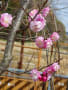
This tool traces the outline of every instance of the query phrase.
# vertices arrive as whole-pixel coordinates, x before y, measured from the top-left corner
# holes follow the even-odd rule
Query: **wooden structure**
[[[0,90],[35,90],[33,89],[38,90],[42,90],[42,85],[43,83],[38,81],[36,82],[37,84],[37,88],[36,86],[32,80],[28,80],[24,79],[14,78],[5,76],[1,76],[0,79]],[[55,85],[55,90],[68,90],[68,85],[67,87],[68,83],[68,79],[56,78],[55,79],[54,83]],[[46,90],[48,89],[48,81],[46,84]]]
[[[8,71],[10,71],[10,72],[6,72],[5,75],[0,77],[0,90],[42,90],[43,83],[38,81],[36,83],[31,79],[31,77],[29,77],[29,74],[27,75],[27,74],[20,74],[20,75],[16,75],[16,74],[11,73],[11,72],[16,72],[19,73],[23,71],[24,72],[25,68],[24,68],[24,64],[25,64],[25,66],[28,66],[28,62],[27,65],[26,65],[26,62],[24,62],[24,59],[22,64],[23,66],[22,69],[19,70],[17,69],[18,68],[18,62],[19,62],[19,60],[17,60],[17,58],[19,59],[21,59],[17,57],[15,62],[15,59],[13,58],[12,62],[11,62],[11,64],[9,65]],[[14,50],[13,50],[14,53],[13,53],[14,57],[17,55],[17,56],[20,56],[20,55],[18,55],[19,53],[17,54],[17,52],[19,52],[21,47],[23,47],[25,51],[28,51],[30,53],[30,55],[25,55],[25,54],[29,54],[27,52],[24,52],[24,54],[23,55],[24,57],[32,57],[29,59],[36,58],[34,59],[35,62],[35,59],[36,59],[36,65],[32,66],[31,68],[34,68],[34,67],[36,68],[39,69],[40,66],[41,60],[42,62],[45,63],[43,62],[44,61],[43,58],[45,58],[44,56],[45,56],[44,50],[42,50],[38,48],[35,48],[35,47],[27,47],[27,46],[22,46],[18,44],[14,44]],[[55,85],[55,90],[66,90],[67,87],[67,84],[68,84],[68,78],[65,78],[63,77],[61,78],[59,76],[57,78],[55,78],[54,86]],[[68,57],[66,57],[68,54],[65,55],[62,53],[62,51],[60,51],[61,52],[61,56],[65,57],[63,58],[63,61],[60,62],[60,64],[63,71],[65,71],[65,72],[61,72],[61,70],[57,74],[60,74],[61,75],[61,74],[65,74],[65,72],[67,72],[66,69],[64,70],[65,67],[67,63],[67,59],[68,59]],[[0,47],[2,45],[2,48],[0,48],[0,51],[3,52],[5,47],[5,43],[4,42],[0,42]],[[46,83],[46,90],[48,89],[48,82]],[[35,54],[35,57],[32,56],[31,53],[33,53],[33,55]],[[31,63],[29,66],[32,65],[32,62]],[[64,45],[68,45],[63,43]],[[32,50],[32,52],[31,53],[29,51],[31,51]],[[64,64],[66,62],[66,64]],[[35,53],[34,50],[35,50]],[[16,55],[15,55],[16,52]],[[37,53],[37,56],[36,56]],[[33,60],[30,60],[33,61]],[[30,68],[28,69],[29,70]],[[17,49],[17,48],[19,48]],[[30,49],[28,50],[28,49]],[[47,66],[47,64],[46,65]],[[67,73],[66,74],[67,75]],[[25,77],[25,76],[27,76]],[[61,45],[62,45],[62,44]],[[19,49],[19,50],[18,50]],[[18,51],[17,50],[18,50]],[[36,53],[36,54],[35,54]],[[43,54],[43,55],[42,55]],[[1,55],[2,56],[2,55]],[[30,56],[31,55],[31,56]],[[14,61],[13,60],[14,60]],[[28,60],[27,60],[28,61]],[[63,64],[63,65],[62,64]],[[65,75],[64,75],[65,76]],[[50,90],[50,89],[49,89]]]

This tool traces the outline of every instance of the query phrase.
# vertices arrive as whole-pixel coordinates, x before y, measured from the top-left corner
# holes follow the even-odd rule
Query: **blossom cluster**
[[[32,10],[29,14],[28,21],[29,19],[30,25],[30,29],[34,32],[38,32],[44,29],[44,28],[46,24],[46,19],[45,19],[48,14],[50,10],[50,8],[49,7],[43,8],[39,14],[37,9]],[[44,48],[45,49],[51,47],[53,44],[53,42],[58,40],[60,36],[59,35],[57,32],[53,32],[53,33],[50,37],[45,40],[44,37],[40,36],[36,38],[35,42],[38,47],[40,48]]]
[[[36,45],[40,48],[44,48],[45,49],[50,47],[54,44],[52,43],[58,40],[59,40],[60,37],[58,33],[57,32],[53,32],[53,33],[50,37],[45,40],[44,37],[41,36],[37,37],[35,41]]]
[[[30,29],[34,32],[38,32],[44,29],[44,28],[46,24],[46,19],[45,18],[48,14],[50,9],[48,8],[50,7],[45,7],[47,8],[42,9],[40,13],[38,14],[39,11],[36,9],[32,10],[29,14],[28,21],[29,19],[30,25]],[[32,21],[32,19],[33,19],[33,20]]]
[[[44,28],[46,24],[46,18],[50,10],[50,9],[51,8],[47,7],[43,9],[42,9],[40,13],[38,9],[36,9],[32,10],[29,14],[28,20],[30,25],[30,29],[34,32],[38,32],[44,29]],[[42,73],[42,74],[36,69],[34,69],[30,72],[31,74],[32,79],[34,80],[38,80],[39,78],[39,80],[44,82],[50,79],[55,71],[56,71],[61,67],[57,64],[59,63],[55,63],[45,69]],[[41,48],[47,49],[48,48],[52,46],[54,44],[52,43],[58,40],[59,40],[60,37],[58,33],[57,32],[53,32],[53,33],[50,37],[45,40],[44,37],[40,36],[36,38],[35,42],[38,47]],[[4,27],[10,27],[8,26],[12,24],[12,22],[13,18],[11,14],[5,13],[4,13],[0,15],[0,25]]]
[[[61,67],[57,64],[59,63],[55,63],[45,69],[41,74],[37,69],[33,69],[30,73],[31,73],[31,76],[34,81],[39,80],[45,82],[51,79],[52,76],[54,72],[55,72]]]
[[[4,13],[0,15],[0,22],[1,26],[6,27],[10,27],[8,26],[12,24],[12,19],[13,19],[11,14],[5,13]]]

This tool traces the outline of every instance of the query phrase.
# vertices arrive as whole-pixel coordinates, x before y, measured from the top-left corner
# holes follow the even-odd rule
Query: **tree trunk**
[[[11,62],[12,58],[12,53],[14,41],[16,34],[17,30],[18,31],[21,24],[22,17],[24,16],[24,12],[22,8],[21,8],[18,13],[17,16],[17,17],[14,23],[13,24],[13,28],[12,28],[10,33],[9,34],[6,46],[3,59],[1,63],[0,64],[0,75],[4,72],[6,71],[7,67],[8,67],[10,62]],[[28,1],[30,0],[23,0],[22,6],[25,10],[27,8],[30,2]]]

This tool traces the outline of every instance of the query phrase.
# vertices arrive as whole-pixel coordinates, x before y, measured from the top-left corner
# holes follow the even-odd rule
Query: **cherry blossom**
[[[58,70],[60,67],[58,63],[53,63],[53,64],[49,66],[41,73],[37,70],[35,69],[34,68],[31,72],[32,79],[35,80],[35,81],[39,79],[40,81],[47,82],[45,81],[50,80],[54,72]]]
[[[42,24],[42,30],[44,28],[46,24],[46,20],[45,19],[42,15],[43,14],[38,14],[35,19],[35,21],[40,21]]]
[[[2,15],[1,13],[0,22],[3,27],[9,27],[10,24],[11,26],[12,22],[12,15],[7,13],[3,13]]]
[[[52,63],[51,69],[52,67],[53,71],[58,71],[59,68],[60,70],[60,65],[59,67],[58,63],[54,63],[53,65]]]
[[[46,25],[46,21],[42,15],[40,14],[38,15],[37,15],[35,19],[33,20],[35,21],[31,21],[30,24],[30,29],[34,32],[38,32],[44,29],[45,25]]]
[[[38,37],[37,37],[35,41],[36,45],[40,48],[43,48],[44,46],[44,37],[40,36]]]
[[[50,48],[53,44],[51,38],[46,38],[48,39],[44,41],[44,48]]]
[[[31,72],[31,76],[34,81],[38,80],[39,75],[40,77],[40,72],[38,71],[36,70],[38,69],[33,69]]]
[[[33,19],[38,12],[38,10],[37,9],[33,9],[29,14],[28,21],[31,22],[31,17]]]
[[[53,32],[53,34],[49,37],[53,40],[51,41],[55,41],[59,40],[60,37],[58,33],[57,32]]]
[[[48,7],[45,8],[41,10],[43,11],[41,11],[43,16],[46,17],[48,14],[50,10],[50,8]]]

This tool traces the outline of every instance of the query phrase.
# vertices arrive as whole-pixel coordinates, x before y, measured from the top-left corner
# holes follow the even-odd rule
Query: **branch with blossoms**
[[[51,79],[52,75],[58,70],[61,68],[60,67],[58,63],[55,63],[49,66],[50,67],[45,68],[43,72],[40,73],[37,69],[33,69],[30,73],[32,74],[30,74],[32,78],[34,81],[39,80],[45,82]]]
[[[18,31],[21,24],[22,16],[23,18],[25,12],[27,14],[25,10],[29,4],[30,3],[29,0],[26,0],[26,2],[23,7],[23,4],[22,7],[18,13],[17,17],[14,23],[13,22],[13,27],[9,35],[8,40],[7,42],[5,51],[3,60],[2,61],[0,64],[0,74],[2,74],[5,70],[6,72],[6,69],[11,61],[12,59],[12,53],[14,41],[17,30]],[[23,29],[25,30],[26,28],[26,31],[29,26],[30,30],[34,32],[34,33],[42,31],[46,25],[46,20],[48,13],[49,15],[50,8],[49,7],[45,7],[45,5],[46,5],[48,0],[46,0],[43,4],[41,8],[39,9],[35,9],[30,12],[29,13],[28,18],[28,22],[29,22],[27,26],[24,25]],[[53,44],[54,42],[58,41],[60,37],[58,33],[57,32],[53,32],[53,34],[49,36],[49,37],[45,39],[44,37],[40,36],[36,37],[35,42],[38,48],[45,49],[46,49],[50,48]],[[7,13],[4,13],[0,15],[0,24],[4,27],[6,28],[7,27],[12,24],[12,19],[13,21],[12,15],[11,15]],[[22,9],[23,8],[25,9]]]
[[[5,70],[6,72],[6,69],[11,61],[12,59],[12,53],[14,41],[17,30],[18,31],[21,24],[22,17],[24,16],[24,10],[23,12],[22,8],[26,9],[30,2],[28,1],[30,0],[24,0],[21,7],[22,7],[19,11],[16,19],[14,23],[13,22],[13,27],[9,35],[8,39],[5,50],[3,59],[1,63],[0,64],[0,74],[2,74]],[[12,21],[12,16],[11,15],[7,13],[4,13],[0,15],[0,24],[4,27],[6,28],[7,27],[10,25],[11,25]],[[30,26],[28,26],[23,29],[26,29]],[[47,2],[48,0],[45,1]]]
[[[42,9],[38,14],[38,10],[36,9],[32,10],[29,14],[29,18],[28,19],[30,23],[30,29],[34,32],[39,32],[44,29],[44,28],[46,24],[46,20],[45,19],[49,12],[49,7]],[[43,82],[48,80],[52,77],[53,73],[59,69],[59,67],[58,63],[55,63],[50,66],[46,68],[48,69],[44,70],[46,71],[42,73],[44,74],[40,75],[40,72],[35,69],[34,68],[31,72],[31,75],[34,80],[39,79],[40,81],[44,81]],[[53,45],[54,42],[58,41],[60,37],[58,33],[57,32],[53,32],[51,36],[50,34],[50,37],[46,39],[44,37],[40,36],[36,38],[35,42],[38,48],[48,49],[49,48]],[[53,71],[52,71],[55,67],[56,65],[57,70]],[[49,73],[50,70],[50,75]]]

